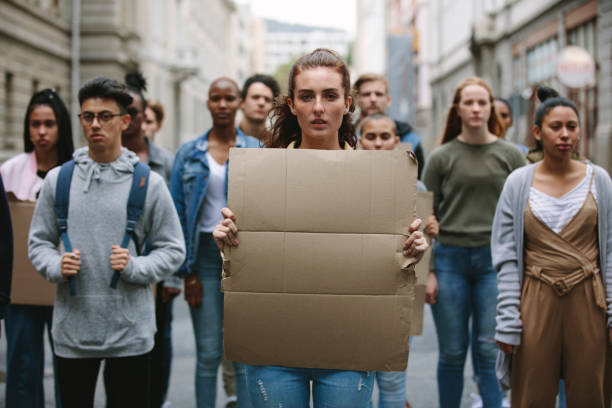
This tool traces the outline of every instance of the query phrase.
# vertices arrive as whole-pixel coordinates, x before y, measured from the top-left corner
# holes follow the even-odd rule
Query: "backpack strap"
[[[127,221],[124,236],[121,245],[122,248],[127,248],[131,239],[136,242],[134,233],[136,225],[144,209],[144,205],[147,191],[150,172],[150,167],[144,163],[138,162],[134,168],[133,178],[127,205]],[[120,271],[114,271],[110,286],[116,290],[120,275]]]
[[[66,252],[72,252],[72,246],[67,231],[67,223],[70,191],[71,181],[75,164],[73,160],[69,160],[61,166],[56,185],[55,202],[54,207],[61,239]],[[68,278],[69,291],[71,296],[76,296],[76,288],[73,275]]]

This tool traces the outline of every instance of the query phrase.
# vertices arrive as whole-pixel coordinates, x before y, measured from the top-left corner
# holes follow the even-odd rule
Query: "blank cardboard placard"
[[[412,311],[411,329],[409,333],[413,336],[422,335],[423,327],[426,283],[429,270],[429,265],[431,254],[431,246],[430,247],[423,256],[420,262],[415,266],[415,270],[417,281],[415,288],[415,296]],[[425,192],[417,191],[416,209],[417,217],[425,222],[429,216],[433,214],[433,192]],[[428,241],[431,245],[431,240],[429,238]]]
[[[415,214],[417,164],[413,155],[403,151],[334,151],[279,149],[231,149],[227,205],[236,213],[240,244],[237,248],[225,248],[223,289],[225,293],[224,330],[225,352],[230,360],[251,364],[360,370],[402,371],[406,366],[416,278],[411,260],[403,256],[402,245]]]
[[[16,304],[52,306],[54,303],[56,291],[56,285],[47,281],[35,270],[28,257],[28,235],[31,221],[36,202],[24,201],[19,201],[9,196],[9,204],[13,229],[14,256],[13,259],[13,270],[11,290],[11,303]]]

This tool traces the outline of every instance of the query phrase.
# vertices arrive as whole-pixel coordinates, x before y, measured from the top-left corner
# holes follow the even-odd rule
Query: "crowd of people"
[[[535,145],[528,149],[503,139],[512,122],[512,107],[505,99],[495,98],[488,84],[478,77],[467,78],[457,86],[450,104],[440,145],[427,155],[414,127],[385,114],[392,102],[385,76],[364,73],[352,84],[346,62],[332,50],[318,49],[297,59],[290,71],[286,96],[272,77],[256,73],[241,86],[228,76],[215,79],[209,86],[207,104],[213,126],[173,154],[154,143],[165,117],[162,104],[146,99],[147,80],[138,72],[128,73],[122,83],[102,76],[88,80],[79,91],[80,121],[87,145],[74,150],[69,113],[55,90],[47,89],[33,94],[24,118],[24,152],[0,165],[2,243],[0,278],[0,316],[4,316],[7,341],[6,407],[43,407],[44,331],[48,333],[53,353],[56,408],[93,407],[97,378],[103,361],[107,407],[166,407],[172,357],[172,311],[174,298],[182,292],[189,306],[196,348],[195,401],[197,408],[216,406],[218,370],[221,366],[228,407],[372,407],[372,389],[377,382],[380,408],[409,408],[405,372],[379,372],[250,365],[223,359],[222,249],[240,244],[240,221],[227,205],[228,162],[230,147],[341,150],[393,150],[408,142],[418,161],[418,190],[434,192],[434,210],[429,218],[412,222],[402,247],[403,255],[420,259],[433,241],[425,297],[431,306],[439,347],[437,375],[439,405],[458,408],[463,394],[466,353],[471,349],[473,377],[478,389],[480,406],[498,408],[507,403],[503,392],[509,389],[512,407],[553,407],[558,394],[561,406],[610,408],[612,396],[612,269],[607,256],[612,250],[612,181],[605,170],[575,154],[580,138],[580,119],[576,105],[549,88],[541,88],[533,129]],[[28,238],[29,260],[45,279],[58,285],[54,306],[9,304],[12,234],[5,191],[20,200],[37,200]]]

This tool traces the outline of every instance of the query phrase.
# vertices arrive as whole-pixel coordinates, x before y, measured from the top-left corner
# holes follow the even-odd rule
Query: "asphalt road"
[[[174,309],[175,317],[173,327],[174,356],[170,388],[168,398],[172,408],[195,408],[194,380],[195,364],[195,348],[192,328],[187,305],[181,296],[175,302]],[[430,310],[426,305],[423,336],[413,338],[412,348],[410,354],[407,378],[407,394],[409,400],[415,408],[433,408],[438,406],[435,375],[437,358],[437,341]],[[50,357],[50,352],[47,345],[45,376],[44,382],[46,398],[46,407],[50,408],[54,407],[53,386],[53,373]],[[472,372],[468,358],[465,373],[465,386],[461,408],[470,408],[472,404],[470,393],[475,392],[475,387],[471,377]],[[6,366],[6,345],[4,332],[0,344],[0,370],[4,370]],[[105,397],[103,389],[99,380],[96,395],[96,407],[104,408]],[[217,408],[225,407],[226,399],[219,376]],[[4,396],[5,392],[5,383],[0,379],[0,408],[5,406]]]

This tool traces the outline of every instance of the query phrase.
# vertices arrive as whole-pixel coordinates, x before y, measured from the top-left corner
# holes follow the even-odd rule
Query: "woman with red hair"
[[[493,94],[485,81],[476,77],[466,78],[456,89],[447,117],[441,146],[434,150],[428,158],[423,180],[429,190],[434,193],[434,212],[440,224],[426,296],[433,301],[432,310],[438,336],[439,356],[437,374],[440,408],[459,407],[463,388],[463,370],[468,347],[472,343],[475,379],[479,387],[484,408],[497,408],[501,406],[502,396],[495,374],[496,347],[494,339],[497,292],[497,276],[492,264],[490,247],[491,227],[497,201],[506,178],[513,170],[526,164],[520,150],[500,138],[504,128],[495,112]]]

